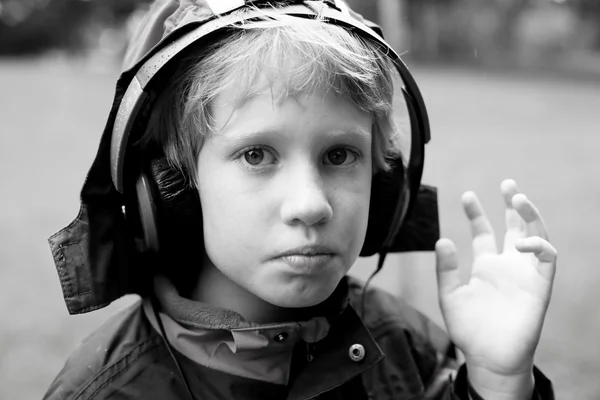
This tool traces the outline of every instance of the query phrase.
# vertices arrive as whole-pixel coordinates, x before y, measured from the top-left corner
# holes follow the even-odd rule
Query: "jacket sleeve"
[[[457,359],[455,347],[448,339],[445,343],[439,331],[430,328],[426,331],[417,331],[411,330],[408,334],[413,336],[427,334],[421,339],[430,345],[429,349],[434,349],[437,355],[438,363],[432,374],[424,377],[425,394],[425,400],[487,400],[479,395],[471,385],[468,379],[468,374],[466,364],[459,365]],[[554,393],[551,381],[536,367],[534,367],[534,372],[535,385],[531,400],[554,400]],[[421,364],[418,359],[423,356],[420,351],[416,352],[413,351],[413,355],[416,359],[417,365]]]
[[[467,368],[464,363],[459,369],[455,380],[449,379],[446,384],[446,388],[442,393],[441,397],[434,397],[431,399],[450,400],[487,400],[482,397],[473,389],[468,380]],[[534,367],[534,371],[535,387],[532,395],[531,400],[555,400],[552,384],[544,374],[536,367]]]
[[[468,378],[468,373],[466,364],[458,365],[455,348],[451,342],[444,348],[439,348],[440,340],[429,341],[434,346],[438,355],[438,364],[433,374],[425,379],[425,399],[430,400],[487,400],[479,395],[471,385]],[[534,372],[535,385],[531,400],[555,400],[554,393],[551,381],[534,365]],[[436,343],[439,347],[435,347]]]

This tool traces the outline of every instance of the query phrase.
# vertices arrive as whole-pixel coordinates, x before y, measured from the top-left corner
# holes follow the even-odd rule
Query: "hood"
[[[69,225],[51,236],[48,240],[61,283],[64,298],[70,314],[84,313],[104,307],[124,295],[134,293],[143,294],[151,280],[144,261],[136,249],[136,244],[125,221],[124,210],[125,200],[120,192],[116,190],[111,177],[111,139],[120,104],[129,85],[140,66],[166,44],[176,40],[182,34],[216,17],[215,12],[225,12],[244,6],[244,0],[157,0],[152,4],[138,30],[132,37],[124,59],[123,70],[117,82],[113,103],[101,138],[96,156],[85,180],[81,193],[81,203],[78,215]],[[431,250],[438,236],[436,189],[423,186],[418,194],[425,200],[417,202],[411,218],[400,232],[400,236],[404,235],[406,246],[401,246],[394,251]],[[351,10],[350,15],[380,33],[379,28]],[[309,3],[325,3],[338,9],[347,6],[339,0]],[[417,225],[427,227],[425,234],[416,234],[414,229]],[[305,3],[297,0],[276,1],[276,3]]]

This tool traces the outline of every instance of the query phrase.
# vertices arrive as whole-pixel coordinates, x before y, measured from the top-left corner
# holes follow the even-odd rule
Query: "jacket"
[[[405,302],[378,289],[369,289],[366,293],[364,315],[359,315],[362,283],[349,277],[340,285],[347,295],[348,301],[340,308],[341,312],[327,336],[310,349],[312,361],[306,361],[306,343],[299,341],[293,349],[293,357],[300,361],[289,385],[278,385],[247,378],[237,377],[199,365],[177,351],[173,354],[179,361],[183,371],[179,372],[159,331],[153,327],[140,301],[115,315],[81,345],[70,358],[46,394],[44,400],[93,400],[108,399],[189,400],[182,377],[185,373],[195,400],[240,399],[287,399],[291,400],[318,399],[357,399],[397,400],[408,399],[469,400],[469,390],[465,366],[458,368],[453,345],[442,330]],[[552,385],[539,371],[535,369],[536,389],[533,399],[553,399]],[[365,349],[361,357],[352,357],[348,350],[359,343]]]

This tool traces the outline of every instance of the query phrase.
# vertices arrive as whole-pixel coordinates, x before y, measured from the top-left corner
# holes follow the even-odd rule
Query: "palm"
[[[526,364],[532,358],[539,339],[544,317],[550,297],[554,268],[555,251],[545,239],[545,229],[537,211],[523,196],[516,209],[512,207],[513,198],[516,193],[516,186],[504,184],[503,190],[507,205],[507,229],[503,251],[499,254],[490,225],[474,195],[466,195],[465,200],[465,209],[472,225],[474,258],[470,279],[466,284],[461,284],[458,277],[456,258],[451,242],[442,240],[438,247],[438,276],[440,288],[440,303],[449,334],[456,345],[464,352],[466,357],[479,365],[499,373],[513,373]],[[532,234],[538,236],[524,239]]]

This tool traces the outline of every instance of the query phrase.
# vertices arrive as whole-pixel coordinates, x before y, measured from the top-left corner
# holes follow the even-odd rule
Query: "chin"
[[[286,308],[305,308],[315,306],[323,302],[329,298],[337,286],[337,284],[333,285],[323,286],[318,288],[310,287],[306,291],[306,288],[302,289],[290,289],[285,291],[278,296],[272,296],[272,292],[270,297],[263,297],[264,300],[276,306]]]
[[[315,306],[326,300],[328,296],[326,296],[322,299],[318,298],[302,299],[289,299],[291,298],[283,299],[273,304],[279,307],[286,308],[306,308],[310,307]]]

